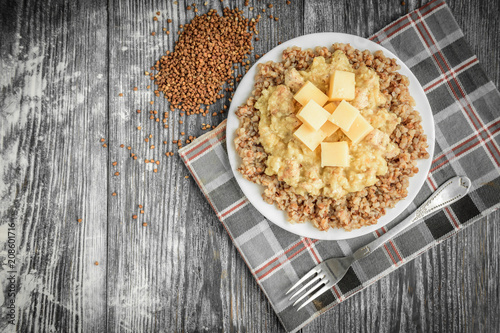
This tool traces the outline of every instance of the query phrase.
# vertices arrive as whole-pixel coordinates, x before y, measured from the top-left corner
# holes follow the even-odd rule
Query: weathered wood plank
[[[16,312],[19,331],[103,331],[105,327],[105,267],[93,265],[95,261],[106,262],[106,178],[107,150],[102,148],[98,138],[106,137],[107,72],[106,51],[100,45],[106,45],[106,10],[96,2],[44,2],[29,1],[9,4],[2,2],[1,55],[1,140],[1,227],[5,229],[7,221],[16,223],[16,246],[18,250]],[[5,265],[0,274],[3,291],[6,271]],[[6,260],[6,248],[3,241],[1,258]],[[5,327],[6,323],[3,319],[0,326]]]
[[[224,324],[223,328],[225,332],[282,332],[283,328],[269,303],[231,242],[229,239],[227,245],[221,248],[226,250],[221,252],[221,260],[223,267],[228,264],[230,269],[222,268],[227,270],[227,277],[220,280],[225,288],[221,288],[220,293],[223,301],[222,303],[226,313],[230,315],[230,325]],[[250,2],[246,8],[241,2],[229,2],[231,7],[236,6],[244,10],[245,16],[250,17],[255,17],[259,14],[263,17],[258,25],[258,41],[254,41],[254,54],[262,55],[278,45],[279,43],[304,34],[304,4],[300,1],[295,1],[292,5],[288,5],[283,1],[263,1],[255,0]],[[227,240],[226,231],[222,228],[221,240]],[[278,17],[278,22],[268,16]],[[272,8],[267,7],[270,3],[274,4]],[[253,12],[248,9],[254,7]],[[266,9],[264,14],[261,9]]]
[[[156,122],[149,120],[149,110],[157,110],[161,115],[166,109],[146,86],[152,83],[143,74],[167,49],[171,49],[179,24],[178,16],[186,13],[171,2],[110,2],[109,8],[110,14],[109,36],[110,40],[110,136],[113,147],[110,151],[111,159],[118,162],[117,169],[121,176],[111,176],[110,186],[118,192],[117,200],[110,202],[109,223],[108,327],[109,331],[150,331],[156,328],[171,330],[185,326],[186,306],[186,294],[191,291],[186,280],[186,226],[187,202],[193,186],[183,177],[187,174],[177,156],[168,158],[162,153],[173,150],[172,138],[178,139],[178,133],[190,124],[179,125],[179,115],[171,115],[169,122],[171,129],[165,130]],[[144,164],[145,158],[161,161],[157,173],[152,172],[155,164]],[[152,21],[156,11],[161,11],[158,22]],[[166,36],[161,27],[168,27],[172,34]],[[119,149],[119,144],[130,146],[133,150]],[[150,134],[154,135],[147,144],[144,139]],[[137,161],[130,158],[131,152],[138,156]],[[167,25],[166,18],[174,19],[173,23]],[[140,214],[139,205],[143,205],[144,214]],[[136,114],[135,109],[144,110],[141,114]],[[157,102],[152,107],[148,102],[153,100]],[[139,87],[137,92],[131,91],[134,86]],[[139,215],[136,220],[131,217],[135,214]],[[143,227],[142,222],[148,223],[148,227]],[[168,145],[161,144],[167,138]],[[137,130],[137,126],[142,126],[142,131]],[[154,30],[158,35],[150,36]],[[120,98],[118,93],[123,93],[124,97]],[[152,144],[157,149],[149,149]]]
[[[500,79],[500,61],[499,63],[500,54],[498,49],[500,44],[498,36],[500,32],[500,23],[498,19],[498,13],[500,10],[500,3],[497,1],[447,1],[448,4],[464,34],[466,39],[473,50],[490,79],[499,87]]]
[[[217,125],[226,115],[209,118],[194,116],[181,118],[177,113],[170,113],[168,131],[149,119],[149,110],[157,110],[161,114],[168,109],[165,100],[156,98],[143,87],[151,82],[142,74],[166,50],[172,50],[179,24],[184,24],[194,17],[193,11],[186,12],[185,7],[193,2],[179,2],[178,6],[170,2],[141,4],[120,2],[110,4],[110,95],[110,115],[111,141],[115,148],[110,150],[113,161],[118,161],[119,177],[112,177],[110,185],[119,192],[119,197],[110,204],[109,262],[108,291],[109,306],[107,327],[111,330],[149,330],[159,327],[172,331],[222,330],[227,331],[282,329],[267,301],[246,268],[208,204],[192,180],[183,178],[188,173],[178,157],[165,158],[164,151],[175,151],[171,141],[180,137],[180,132],[198,136],[202,134],[201,122]],[[302,34],[302,23],[285,20],[288,15],[300,15],[300,6],[287,6],[283,2],[283,8],[274,9],[284,14],[278,22],[265,18],[259,28],[261,41],[255,43],[255,52],[262,54],[280,41]],[[239,6],[248,17],[256,16],[267,4],[255,1],[247,7]],[[229,4],[212,1],[207,7],[203,1],[196,1],[200,15],[212,7],[222,13],[222,7]],[[128,152],[115,147],[122,143],[130,145],[139,158],[135,161],[126,156]],[[145,158],[159,160],[158,173],[152,172],[152,165],[143,163]],[[130,217],[137,212],[137,204],[143,204],[145,213],[135,220]],[[158,21],[152,21],[156,11],[161,12]],[[215,111],[221,108],[227,100],[218,102]],[[150,134],[154,136],[147,144],[143,139]],[[161,30],[166,26],[172,34],[167,35]],[[130,90],[134,86],[139,86],[139,91],[135,93]],[[167,18],[174,20],[169,25],[165,22]],[[120,92],[125,93],[123,98],[117,97]],[[143,221],[149,222],[147,227],[142,226]],[[143,109],[139,116],[135,109]],[[229,3],[233,9],[237,4]],[[153,143],[157,148],[149,149]],[[153,30],[157,36],[150,36]],[[178,124],[182,118],[185,124]],[[161,143],[167,139],[167,146]]]
[[[500,254],[498,246],[500,212],[496,212],[480,221],[404,266],[325,314],[305,328],[304,332],[328,331],[332,329],[348,332],[369,332],[402,331],[406,332],[453,331],[475,332],[482,331],[497,331],[500,327],[500,323],[496,314],[500,312],[498,304],[500,293],[497,277],[500,269]],[[498,4],[479,2],[468,3],[447,1],[471,46],[486,69],[490,77],[498,87],[499,81],[498,60],[500,56],[498,52],[498,21],[491,18],[498,10]],[[357,13],[349,29],[345,31],[347,25],[340,17],[337,31],[361,34],[367,36],[372,34],[404,13],[420,7],[422,2],[409,1],[403,6],[396,2],[373,3],[364,7],[364,14]],[[348,4],[336,4],[332,6],[339,11],[346,10]],[[358,17],[370,17],[373,13],[374,18],[366,24]],[[316,11],[321,13],[323,6],[313,3],[320,9]]]

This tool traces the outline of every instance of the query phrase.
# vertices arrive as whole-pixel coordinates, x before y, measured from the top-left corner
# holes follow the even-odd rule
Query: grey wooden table
[[[15,292],[14,312],[18,330],[24,332],[58,332],[217,331],[282,332],[283,328],[203,196],[177,156],[166,157],[163,152],[176,151],[171,142],[183,131],[192,135],[201,135],[201,123],[218,124],[226,115],[211,117],[191,116],[179,125],[180,115],[172,115],[169,130],[148,119],[148,110],[165,108],[164,101],[154,97],[144,73],[165,50],[172,50],[179,26],[194,17],[193,11],[186,12],[186,5],[196,1],[201,14],[209,8],[222,9],[222,2],[198,0],[181,1],[57,1],[16,1],[0,0],[0,257],[1,306],[0,329],[12,330],[9,320],[9,288]],[[338,331],[347,332],[459,332],[500,331],[500,295],[500,213],[496,212],[434,248],[333,309],[305,328],[304,332]],[[333,31],[368,36],[408,12],[423,5],[422,1],[304,1],[292,0],[290,6],[279,0],[267,12],[279,17],[279,21],[264,19],[259,23],[260,41],[255,42],[255,53],[262,54],[282,41],[307,33]],[[499,1],[467,1],[449,0],[448,3],[472,48],[496,85],[500,82]],[[254,16],[271,1],[252,0],[247,8],[239,1],[224,0],[223,5],[243,8],[246,16]],[[143,163],[144,158],[160,160],[157,173]],[[16,263],[9,266],[9,242],[14,244]],[[152,21],[156,11],[161,12],[159,21]],[[154,135],[148,145],[143,139],[150,134]],[[161,28],[165,26],[172,30],[169,36]],[[140,157],[136,161],[129,156],[131,152]]]

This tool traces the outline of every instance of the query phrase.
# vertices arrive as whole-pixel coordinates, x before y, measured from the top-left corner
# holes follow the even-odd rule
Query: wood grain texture
[[[281,329],[274,313],[246,268],[208,204],[192,180],[184,178],[188,173],[179,157],[164,157],[164,151],[176,151],[171,141],[182,138],[181,132],[197,135],[202,135],[201,123],[217,124],[226,116],[208,117],[180,117],[178,113],[170,113],[168,131],[159,123],[149,119],[149,110],[157,110],[159,114],[169,110],[163,98],[155,98],[153,93],[144,87],[152,82],[142,74],[167,50],[172,50],[178,27],[194,17],[194,13],[183,10],[190,2],[177,4],[158,2],[145,6],[119,2],[110,4],[110,58],[115,59],[110,66],[110,125],[111,141],[116,145],[123,143],[132,147],[132,151],[140,157],[135,161],[130,159],[127,151],[119,150],[110,158],[119,162],[120,177],[112,177],[111,183],[124,199],[110,202],[110,221],[119,221],[109,224],[108,246],[109,252],[108,270],[115,273],[108,276],[108,327],[112,330],[127,329],[148,331],[163,327],[167,331],[192,331],[206,330],[243,331],[251,328],[257,331],[266,331],[270,327]],[[260,28],[261,42],[255,44],[255,53],[262,54],[275,45],[277,40],[285,40],[302,33],[302,25],[286,20],[279,21],[289,34],[280,34],[271,28],[277,24],[264,18]],[[283,5],[282,12],[296,17],[301,11],[300,7]],[[221,2],[214,2],[209,6],[199,5],[201,14],[209,8],[223,9]],[[153,164],[144,164],[144,159],[160,160],[157,173],[153,173]],[[219,111],[227,100],[218,102],[214,109]],[[144,214],[138,214],[138,204],[144,205]],[[266,4],[255,4],[254,14]],[[163,33],[163,26],[170,30],[170,36]],[[152,21],[157,11],[161,11],[157,21]],[[246,16],[250,14],[250,6],[244,9]],[[150,133],[153,137],[147,142],[143,141]],[[131,91],[132,86],[138,86],[138,92]],[[149,224],[146,228],[141,225],[144,220]],[[140,217],[136,220],[131,218],[134,213]],[[125,93],[123,98],[117,97],[120,92]],[[136,108],[143,111],[139,114],[135,113]],[[249,327],[254,318],[260,318]]]
[[[106,90],[107,57],[105,50],[98,46],[106,43],[107,33],[106,10],[96,2],[85,1],[85,5],[77,2],[66,3],[62,1],[42,3],[37,2],[9,4],[2,1],[2,70],[1,125],[2,203],[1,218],[3,226],[6,220],[16,223],[18,256],[16,305],[19,331],[28,332],[65,330],[100,331],[105,330],[106,288],[106,267],[93,265],[94,261],[105,262],[107,194],[106,171],[108,150],[101,147],[100,138],[106,138],[107,117],[106,112],[107,97]],[[6,271],[4,266],[1,279],[4,284]],[[2,263],[7,249],[2,247]],[[5,329],[7,324],[3,319],[0,325]]]
[[[201,14],[209,8],[240,7],[249,18],[258,14],[265,16],[258,25],[260,41],[254,43],[255,54],[263,54],[280,42],[309,32],[334,31],[369,36],[402,15],[419,7],[427,1],[365,1],[361,3],[346,0],[332,1],[273,1],[274,7],[270,10],[264,0],[252,0],[246,8],[241,1],[197,1],[160,1],[154,0],[97,2],[29,1],[14,3],[0,0],[0,108],[0,177],[0,229],[9,221],[16,222],[18,250],[18,330],[25,332],[103,332],[200,332],[284,332],[281,324],[215,215],[177,156],[166,157],[163,152],[176,150],[171,140],[182,138],[181,132],[200,136],[202,123],[217,124],[227,116],[181,118],[177,112],[170,115],[167,129],[150,118],[149,110],[167,111],[167,103],[145,87],[152,83],[144,73],[165,51],[173,49],[179,27],[194,17],[193,11],[186,11],[186,5],[196,2]],[[339,331],[344,332],[500,332],[500,290],[498,280],[500,273],[500,215],[497,211],[434,248],[334,308],[306,327],[303,332]],[[449,0],[449,5],[472,48],[496,85],[500,82],[499,2]],[[145,164],[144,159],[160,160],[156,174],[152,163]],[[225,98],[212,109],[219,110],[229,101]],[[0,277],[3,286],[7,271],[1,268]],[[108,148],[101,148],[100,137],[105,138]],[[8,329],[6,321],[0,319],[0,329]],[[268,18],[269,13],[280,18],[277,22]],[[156,11],[160,11],[159,20],[153,21]],[[4,248],[0,248],[0,257],[5,258]],[[164,33],[162,27],[168,28],[170,35]]]

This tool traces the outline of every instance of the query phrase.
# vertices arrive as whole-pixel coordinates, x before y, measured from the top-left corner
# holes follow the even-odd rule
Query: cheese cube
[[[337,102],[332,102],[328,103],[324,106],[322,107],[326,110],[330,113],[330,114],[334,112],[339,103]]]
[[[359,114],[359,110],[357,109],[347,102],[343,100],[337,107],[334,111],[329,118],[329,121],[340,127],[344,131],[348,131],[356,118]]]
[[[329,112],[324,109],[317,103],[313,100],[310,100],[299,112],[297,115],[297,118],[315,130],[319,130],[328,119],[331,116]]]
[[[338,167],[349,167],[349,162],[348,145],[346,141],[339,142],[321,142],[321,166],[323,167],[327,166]]]
[[[334,124],[329,121],[327,121],[320,129],[326,136],[327,137],[328,137],[337,131],[339,128],[338,126]]]
[[[311,99],[321,106],[322,106],[328,101],[328,96],[324,93],[312,83],[308,81],[294,96],[294,99],[302,105],[306,105]]]
[[[336,70],[330,77],[329,88],[328,93],[329,101],[344,100],[353,100],[355,97],[355,74],[350,72]]]
[[[355,120],[354,122],[348,131],[344,132],[349,139],[351,139],[354,144],[358,143],[359,142],[369,133],[373,130],[373,128],[370,124],[363,116],[359,115]]]
[[[303,124],[294,132],[294,136],[295,136],[302,142],[313,152],[326,137],[326,135],[321,130],[317,131],[314,130],[307,125]]]

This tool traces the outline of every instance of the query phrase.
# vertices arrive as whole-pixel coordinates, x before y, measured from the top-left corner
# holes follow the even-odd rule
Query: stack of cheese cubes
[[[329,166],[345,167],[349,166],[349,158],[348,145],[346,141],[336,142],[322,142],[340,128],[351,141],[355,144],[362,140],[373,128],[360,113],[360,111],[346,101],[355,99],[355,74],[350,72],[336,70],[330,77],[328,94],[325,94],[311,82],[305,83],[294,96],[295,100],[303,106],[296,115],[303,123],[293,134],[313,152],[321,144],[321,161],[322,167]]]

